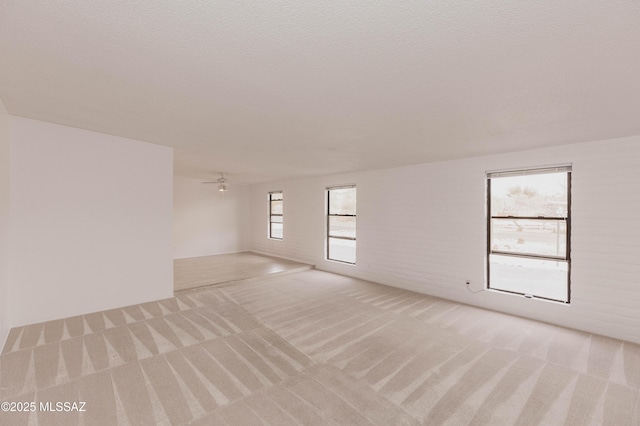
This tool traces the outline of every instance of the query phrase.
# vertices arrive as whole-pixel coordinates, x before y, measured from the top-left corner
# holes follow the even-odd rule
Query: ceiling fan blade
[[[216,184],[221,185],[244,186],[251,185],[250,183],[238,182],[234,180],[227,177],[225,173],[220,173],[221,177],[219,178],[215,181],[205,181],[200,183],[207,184]]]

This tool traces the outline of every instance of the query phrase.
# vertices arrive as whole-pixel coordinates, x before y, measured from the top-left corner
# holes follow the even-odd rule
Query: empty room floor
[[[312,268],[312,265],[291,261],[285,259],[262,255],[251,252],[239,252],[226,254],[178,259],[174,260],[174,291],[178,292],[183,290],[253,278],[304,271]]]
[[[127,424],[270,425],[304,424],[387,425],[417,424],[440,425],[639,425],[640,351],[639,345],[502,314],[394,288],[315,270],[181,292],[174,298],[13,329],[0,359],[1,401],[36,402],[36,412],[0,412],[0,425],[36,424],[93,425]],[[39,402],[86,402],[82,414],[40,411]]]

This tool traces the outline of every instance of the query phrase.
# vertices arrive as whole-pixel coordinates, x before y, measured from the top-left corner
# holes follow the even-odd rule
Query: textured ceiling
[[[3,0],[0,4],[0,97],[12,114],[176,147],[176,173],[205,178],[221,170],[248,182],[281,178],[380,168],[615,137],[640,134],[640,1],[417,1],[413,2],[327,1],[251,1],[109,2]]]

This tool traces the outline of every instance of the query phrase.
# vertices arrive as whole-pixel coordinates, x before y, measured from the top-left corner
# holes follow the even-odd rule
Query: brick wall
[[[640,343],[640,136],[577,144],[537,150],[365,172],[303,179],[255,186],[251,188],[250,250],[312,263],[319,269],[356,277],[544,321]],[[485,171],[490,170],[531,167],[572,162],[572,300],[570,306],[491,291],[473,294],[466,289],[465,280],[472,280],[472,290],[484,289],[486,256]],[[325,260],[325,187],[344,184],[356,184],[358,189],[357,264],[353,266]],[[284,190],[284,240],[276,241],[267,239],[267,193],[273,190]]]

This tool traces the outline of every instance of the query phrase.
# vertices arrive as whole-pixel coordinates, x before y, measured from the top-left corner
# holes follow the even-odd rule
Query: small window
[[[356,262],[356,190],[355,186],[344,187],[328,188],[327,191],[327,259],[337,261],[353,264]]]
[[[562,166],[549,168],[487,173],[487,200],[488,206],[487,247],[488,288],[538,298],[569,303],[570,295],[571,166]]]
[[[269,238],[283,240],[283,191],[277,192],[269,192]]]

